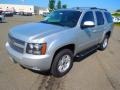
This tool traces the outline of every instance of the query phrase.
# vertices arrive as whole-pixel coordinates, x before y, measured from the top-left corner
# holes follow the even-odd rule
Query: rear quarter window
[[[105,16],[105,18],[106,18],[108,23],[112,23],[113,21],[111,14],[108,12],[104,12]]]

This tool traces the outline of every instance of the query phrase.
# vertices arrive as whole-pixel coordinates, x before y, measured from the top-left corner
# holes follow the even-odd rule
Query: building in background
[[[45,13],[49,13],[49,9],[47,8],[40,8],[39,11],[39,15],[43,15]]]
[[[39,15],[44,13],[48,13],[50,11],[46,8],[40,7],[32,5],[23,5],[9,4],[0,4],[0,11],[5,11],[16,12],[20,13],[18,12],[26,12]]]

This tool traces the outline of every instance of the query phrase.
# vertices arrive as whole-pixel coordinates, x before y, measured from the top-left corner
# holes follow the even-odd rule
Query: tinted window
[[[60,11],[55,11],[50,14],[42,21],[40,22],[45,23],[57,25],[65,26],[72,27],[76,26],[77,23],[81,14],[81,13],[82,12],[78,11],[67,10],[69,11],[62,10],[58,10]]]
[[[99,11],[97,11],[95,12],[97,20],[97,25],[103,25],[104,23],[104,18],[101,12]]]
[[[108,23],[112,23],[113,21],[113,20],[110,13],[108,12],[104,12],[106,18]]]
[[[94,23],[94,19],[93,12],[91,11],[87,12],[86,12],[82,20],[81,24],[82,26],[84,22],[87,21],[93,21]],[[82,28],[82,27],[81,26],[81,28]]]

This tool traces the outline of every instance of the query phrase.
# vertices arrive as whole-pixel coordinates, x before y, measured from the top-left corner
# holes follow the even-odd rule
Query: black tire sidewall
[[[55,56],[51,69],[51,72],[53,76],[57,77],[61,77],[65,75],[65,74],[69,72],[73,65],[73,55],[72,51],[68,49],[65,49],[61,51]],[[58,67],[59,60],[65,55],[69,55],[71,58],[71,60],[69,68],[64,72],[63,73],[59,72]]]
[[[106,35],[103,40],[101,44],[100,45],[99,49],[103,51],[104,50],[107,48],[109,40],[109,37]],[[106,38],[107,40],[107,46],[105,47],[103,47],[103,45]]]

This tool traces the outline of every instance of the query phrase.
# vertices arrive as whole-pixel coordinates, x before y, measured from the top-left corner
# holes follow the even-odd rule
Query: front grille
[[[22,53],[24,52],[25,42],[21,40],[19,40],[15,38],[9,34],[8,33],[8,37],[9,41],[8,39],[10,47],[16,51]]]
[[[19,44],[24,45],[25,45],[25,42],[21,40],[19,40],[15,38],[9,34],[8,35],[9,39],[14,41]]]

